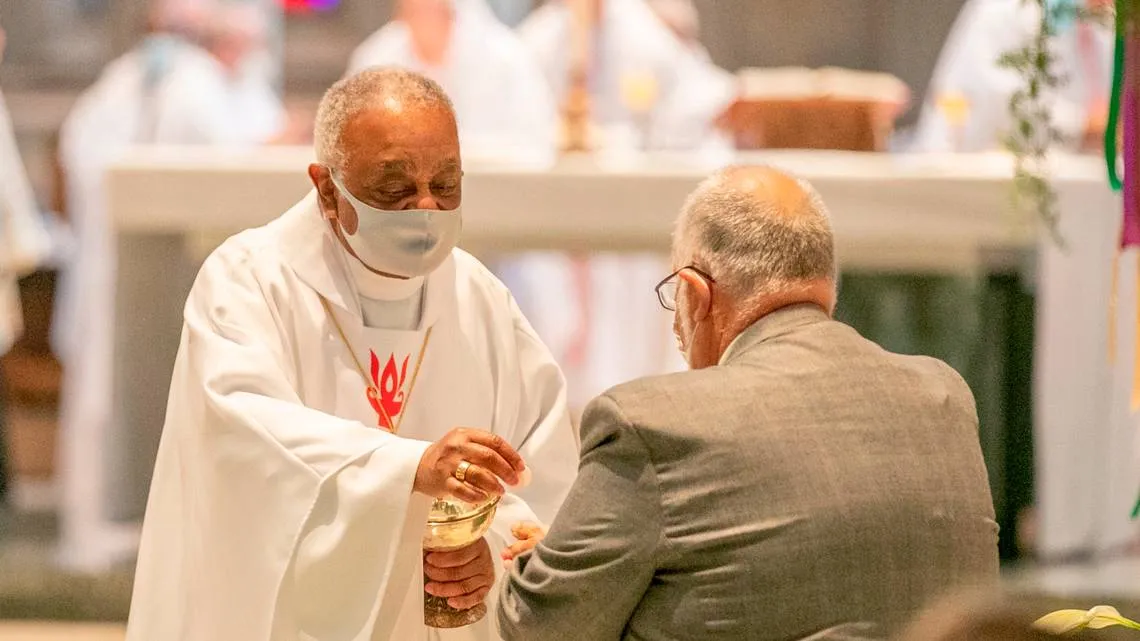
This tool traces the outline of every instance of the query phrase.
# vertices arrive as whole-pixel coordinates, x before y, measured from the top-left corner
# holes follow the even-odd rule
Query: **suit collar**
[[[828,314],[819,306],[809,303],[802,303],[781,308],[762,317],[742,331],[728,346],[718,364],[725,365],[737,360],[756,346],[766,341],[785,335],[798,328],[829,320]]]

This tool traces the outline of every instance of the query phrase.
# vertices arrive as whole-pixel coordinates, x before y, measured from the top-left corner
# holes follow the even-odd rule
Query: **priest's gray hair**
[[[701,183],[685,202],[674,231],[673,256],[675,268],[694,265],[708,271],[719,285],[740,302],[750,302],[761,296],[787,292],[809,281],[837,278],[834,238],[828,210],[818,192],[805,180],[795,179],[805,196],[788,203],[776,202],[735,186],[729,179],[740,167],[729,167],[716,173]]]
[[[423,75],[404,69],[392,67],[372,67],[342,79],[333,85],[324,95],[317,110],[314,128],[314,143],[317,162],[333,169],[342,169],[346,159],[346,151],[341,144],[341,136],[346,125],[355,116],[372,107],[382,105],[385,99],[393,98],[405,105],[438,107],[446,109],[454,119],[455,114],[452,102],[440,85]]]

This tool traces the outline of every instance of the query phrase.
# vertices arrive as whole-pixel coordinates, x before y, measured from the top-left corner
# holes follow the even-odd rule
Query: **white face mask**
[[[447,210],[426,210],[420,209],[393,211],[377,209],[364,203],[351,194],[336,177],[331,177],[334,184],[357,212],[357,231],[351,235],[345,234],[346,241],[363,264],[374,271],[410,278],[425,275],[433,271],[445,261],[457,244],[462,228],[461,209]]]

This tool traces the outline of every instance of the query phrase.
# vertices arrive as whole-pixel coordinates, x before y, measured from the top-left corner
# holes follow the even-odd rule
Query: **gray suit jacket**
[[[498,618],[504,640],[579,641],[694,639],[780,640],[881,638],[943,591],[997,581],[997,527],[979,443],[974,402],[968,387],[950,367],[935,359],[890,354],[813,306],[794,306],[762,318],[734,341],[718,367],[640,380],[615,388],[593,402],[583,416],[580,474],[544,542],[516,563],[500,595]]]

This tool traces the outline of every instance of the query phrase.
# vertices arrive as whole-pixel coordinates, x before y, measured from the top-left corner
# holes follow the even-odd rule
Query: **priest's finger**
[[[488,495],[468,484],[459,481],[452,476],[445,480],[445,486],[447,494],[465,502],[472,503],[482,503],[487,500]]]
[[[465,447],[462,455],[464,459],[490,472],[510,484],[516,484],[519,479],[519,473],[515,471],[509,462],[496,451],[486,446],[474,443],[470,443]]]
[[[430,582],[425,585],[425,590],[430,594],[434,596],[445,598],[463,597],[474,593],[478,590],[485,587],[490,587],[493,583],[493,574],[490,578],[486,575],[481,574],[458,582]]]
[[[469,595],[448,599],[448,605],[457,610],[467,610],[477,606],[484,601],[490,591],[490,587],[484,587]]]
[[[477,543],[458,550],[446,552],[432,552],[425,557],[425,561],[428,565],[437,568],[457,568],[466,566],[476,560],[482,554],[481,543]],[[469,573],[457,578],[461,579],[468,578],[475,574]]]
[[[519,453],[504,439],[500,435],[478,430],[470,430],[470,439],[475,442],[486,446],[497,452],[516,472],[521,472],[525,467],[525,463]]]
[[[505,490],[497,477],[489,471],[481,466],[476,464],[469,467],[464,477],[465,483],[489,496],[501,496]]]
[[[432,582],[445,583],[460,582],[473,576],[479,572],[465,565],[456,567],[442,567],[426,564],[424,566],[424,573]]]

